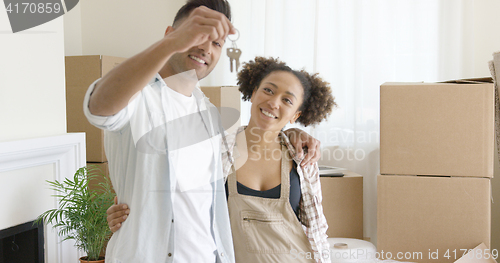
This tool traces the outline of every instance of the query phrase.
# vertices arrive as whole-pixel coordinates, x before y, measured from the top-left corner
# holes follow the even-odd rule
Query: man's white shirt
[[[129,205],[131,212],[119,231],[114,234],[108,245],[105,262],[214,262],[216,252],[222,262],[234,262],[234,256],[227,207],[225,199],[220,153],[220,137],[217,133],[217,116],[209,113],[214,107],[206,99],[197,86],[190,98],[168,88],[158,74],[149,84],[131,100],[128,106],[113,116],[97,116],[90,113],[88,104],[95,82],[89,88],[84,101],[84,113],[93,125],[105,130],[105,148],[109,163],[110,177],[118,197],[118,201]]]

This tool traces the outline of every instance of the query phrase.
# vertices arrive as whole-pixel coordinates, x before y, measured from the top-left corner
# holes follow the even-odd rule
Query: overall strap
[[[290,158],[287,147],[283,145],[282,144],[281,155],[281,192],[280,199],[286,201],[287,203],[289,199],[290,185],[290,174],[289,176],[290,170]]]
[[[231,170],[232,170],[227,179],[228,189],[228,194],[230,195],[237,194],[237,186],[236,171],[234,167],[234,165],[233,164]]]

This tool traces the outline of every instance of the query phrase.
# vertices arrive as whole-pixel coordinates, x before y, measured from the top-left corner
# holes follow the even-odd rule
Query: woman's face
[[[280,131],[288,122],[293,123],[300,115],[299,108],[303,102],[304,90],[298,78],[293,73],[282,71],[274,71],[267,76],[262,80],[258,89],[253,92],[251,99],[252,104],[251,109],[251,117],[250,122],[261,129],[267,131]]]

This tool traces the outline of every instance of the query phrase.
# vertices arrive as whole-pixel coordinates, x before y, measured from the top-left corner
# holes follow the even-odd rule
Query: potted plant
[[[114,202],[114,193],[109,179],[95,166],[89,166],[78,169],[74,175],[73,180],[66,178],[63,182],[55,181],[47,181],[53,190],[58,193],[54,196],[60,199],[58,208],[52,209],[45,212],[38,217],[35,223],[41,222],[43,220],[52,224],[54,228],[58,228],[58,234],[65,237],[62,241],[72,239],[76,241],[75,246],[85,252],[88,256],[80,258],[80,262],[104,262],[104,258],[100,258],[100,254],[104,246],[111,236],[111,232],[108,226],[106,211]],[[97,186],[89,188],[89,183]]]

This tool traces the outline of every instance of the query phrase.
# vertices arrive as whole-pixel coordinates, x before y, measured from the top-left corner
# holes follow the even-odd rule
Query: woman
[[[224,173],[227,177],[226,189],[236,262],[322,262],[328,260],[329,247],[326,234],[327,225],[321,203],[322,197],[317,163],[304,167],[299,166],[301,159],[295,158],[295,150],[282,130],[287,123],[300,123],[305,126],[318,124],[330,114],[335,104],[329,85],[315,74],[311,75],[304,71],[295,71],[276,59],[258,57],[253,61],[246,63],[238,75],[238,83],[244,99],[252,102],[250,120],[248,126],[239,128],[236,133],[228,136],[229,151],[223,154]],[[116,204],[108,210],[108,222],[115,232],[124,220],[123,210]]]

